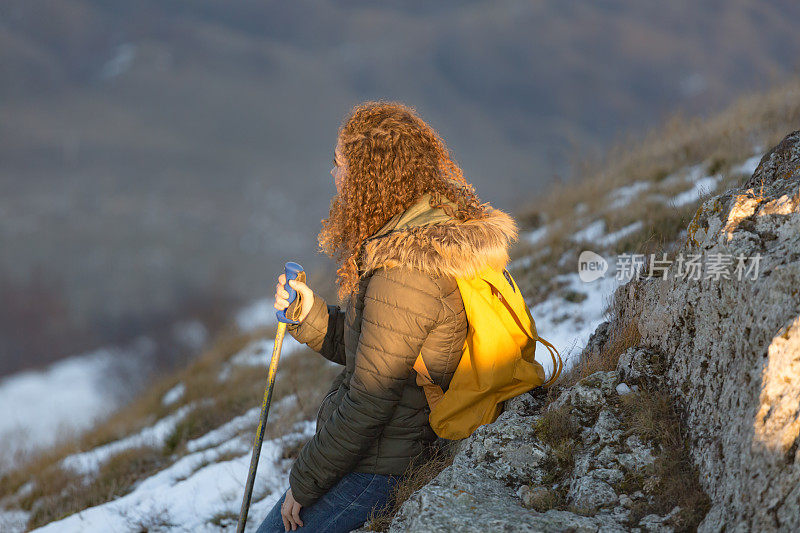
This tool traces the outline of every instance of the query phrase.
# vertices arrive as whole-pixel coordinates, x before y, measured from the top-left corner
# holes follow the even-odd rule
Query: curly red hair
[[[431,207],[443,207],[448,214],[461,220],[483,217],[490,208],[489,204],[482,204],[476,194],[472,185],[465,180],[461,170],[451,157],[448,149],[438,133],[422,120],[412,108],[399,102],[364,102],[355,107],[344,120],[338,134],[338,145],[346,165],[339,192],[332,198],[328,219],[322,220],[322,228],[318,236],[320,249],[338,262],[337,279],[339,299],[343,301],[356,289],[361,273],[358,268],[358,258],[364,241],[382,227],[393,216],[404,211],[427,192],[431,193]],[[455,208],[443,203],[443,196],[455,203]]]

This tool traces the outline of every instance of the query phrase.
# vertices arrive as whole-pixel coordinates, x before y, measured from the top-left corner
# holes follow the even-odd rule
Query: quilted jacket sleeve
[[[303,505],[309,505],[323,495],[357,464],[366,451],[378,438],[393,414],[412,371],[413,364],[428,334],[435,325],[442,306],[438,287],[432,278],[422,274],[409,276],[406,268],[393,268],[376,270],[366,289],[359,342],[356,351],[355,366],[348,391],[337,409],[301,451],[290,475],[290,483],[295,499]]]
[[[299,325],[287,325],[287,331],[299,342],[304,343],[314,350],[333,362],[344,365],[345,361],[344,340],[344,312],[337,305],[327,305],[323,298],[314,292],[314,300],[311,310],[305,319]]]

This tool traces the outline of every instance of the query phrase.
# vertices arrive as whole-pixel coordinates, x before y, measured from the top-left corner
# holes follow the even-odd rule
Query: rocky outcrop
[[[621,354],[615,371],[594,373],[563,392],[549,405],[542,396],[527,394],[510,401],[500,418],[461,442],[453,464],[405,502],[392,524],[391,531],[669,531],[693,528],[680,506],[645,515],[644,511],[658,508],[658,472],[664,473],[663,449],[630,414],[625,398],[666,390],[680,412],[690,460],[699,471],[699,481],[708,496],[698,520],[700,531],[800,531],[800,132],[793,133],[763,158],[755,174],[741,186],[704,202],[693,219],[672,266],[658,278],[638,278],[617,290],[613,320],[598,328],[583,353],[600,354],[614,329],[632,323],[638,325],[641,341]],[[686,260],[699,260],[702,274],[687,268]]]
[[[678,255],[700,255],[706,270],[699,279],[679,275],[677,264],[657,279],[640,279],[620,288],[617,296],[619,320],[634,320],[639,326],[642,348],[663,355],[665,382],[676,395],[686,418],[693,459],[700,472],[700,479],[713,504],[699,531],[800,531],[800,308],[800,132],[795,132],[767,154],[746,184],[704,202],[688,229],[687,241]],[[728,277],[707,278],[708,268],[719,268],[720,258],[732,258]],[[735,271],[742,257],[744,266],[753,270]]]
[[[655,455],[654,448],[626,423],[620,400],[622,395],[633,393],[629,386],[619,381],[620,371],[594,373],[566,390],[544,410],[544,398],[526,394],[512,400],[496,422],[479,428],[471,437],[463,441],[452,465],[406,501],[391,527],[392,532],[509,531],[673,531],[678,521],[679,507],[662,515],[636,513],[635,508],[646,508],[656,502],[634,482],[650,477]]]

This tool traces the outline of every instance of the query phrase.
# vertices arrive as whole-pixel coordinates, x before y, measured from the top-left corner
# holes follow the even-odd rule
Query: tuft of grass
[[[653,444],[659,444],[665,435],[672,436],[673,431],[676,421],[672,399],[668,396],[659,392],[645,390],[621,396],[620,401],[627,424],[631,430]]]
[[[171,433],[169,434],[164,443],[163,451],[165,455],[169,455],[183,448],[187,442],[203,435],[225,423],[228,419],[225,415],[226,411],[225,406],[221,406],[215,402],[208,406],[198,406],[191,410],[184,418],[177,422]]]
[[[59,500],[59,495],[69,491],[71,487],[82,484],[81,478],[71,471],[61,468],[58,464],[37,472],[38,478],[29,491],[17,501],[19,508],[34,513],[45,513],[49,512],[57,516],[66,514],[51,503]]]
[[[547,409],[533,426],[534,432],[538,439],[551,448],[546,460],[546,469],[548,473],[543,481],[546,485],[556,483],[566,478],[571,472],[574,466],[575,448],[577,444],[579,427],[571,415],[569,406],[563,406],[557,409]],[[557,501],[563,503],[562,498],[558,497]]]
[[[168,508],[164,507],[149,509],[148,513],[134,513],[130,515],[120,513],[126,520],[130,530],[139,533],[159,533],[172,531],[179,526],[173,519]]]
[[[695,209],[676,209],[661,205],[650,204],[652,208],[647,217],[642,219],[643,223],[642,229],[617,241],[612,248],[615,254],[629,253],[649,255],[671,250],[679,243],[681,233],[686,229],[694,214]]]
[[[593,506],[583,505],[569,505],[566,510],[570,512],[581,516],[590,517],[597,515],[598,508]]]
[[[652,476],[652,472],[645,473],[637,471],[629,471],[624,474],[623,479],[614,485],[614,487],[618,493],[630,495],[643,490],[645,482],[648,477]],[[638,523],[638,518],[636,522]]]
[[[616,369],[620,355],[630,348],[638,345],[641,338],[637,324],[638,317],[630,317],[613,330],[609,338],[598,353],[582,353],[580,357],[568,371],[563,372],[555,384],[548,389],[548,403],[553,402],[561,391],[573,386],[583,379],[599,371],[610,371]]]
[[[631,514],[631,525],[636,525],[642,517],[652,513],[664,515],[678,505],[681,509],[675,525],[678,531],[695,531],[710,508],[710,500],[700,485],[698,472],[692,461],[682,422],[673,400],[667,392],[654,389],[643,389],[620,398],[623,415],[623,422],[629,431],[641,435],[654,445],[656,454],[652,476],[646,479],[640,477],[628,479],[628,483],[653,495],[652,503],[637,502]]]
[[[709,175],[713,175],[721,173],[729,169],[731,165],[731,161],[723,155],[716,155],[711,157],[707,167],[707,171]]]
[[[390,498],[390,503],[382,509],[372,512],[369,519],[368,530],[383,532],[387,531],[393,519],[402,506],[412,494],[430,482],[446,468],[452,464],[456,451],[456,443],[450,443],[434,450],[432,456],[427,460],[410,466],[408,471],[404,474],[403,478],[395,487]]]
[[[588,295],[582,292],[577,291],[573,290],[564,290],[561,295],[563,299],[569,302],[574,303],[581,303],[587,299]]]
[[[569,406],[563,406],[557,409],[548,409],[544,413],[534,424],[534,432],[538,439],[549,446],[554,448],[565,441],[576,439],[580,428],[571,415]]]
[[[558,491],[549,489],[539,486],[530,499],[530,507],[538,512],[543,513],[552,509],[561,509],[565,504],[565,496],[564,491]]]

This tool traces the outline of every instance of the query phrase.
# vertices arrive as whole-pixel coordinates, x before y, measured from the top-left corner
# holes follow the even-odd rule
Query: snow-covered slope
[[[603,321],[613,293],[620,284],[629,280],[634,273],[630,263],[632,259],[645,259],[644,254],[638,254],[632,249],[620,249],[618,243],[637,234],[647,238],[644,232],[646,219],[629,220],[610,233],[605,220],[629,209],[631,204],[641,204],[649,201],[661,204],[670,209],[691,208],[715,191],[724,178],[728,181],[752,174],[763,154],[755,147],[756,153],[737,162],[725,174],[708,172],[706,164],[698,164],[676,171],[657,183],[639,181],[613,189],[606,194],[600,208],[592,212],[584,205],[573,206],[575,220],[570,221],[576,229],[564,236],[559,233],[564,224],[564,219],[555,219],[523,234],[521,240],[534,249],[514,258],[510,268],[515,275],[521,275],[534,267],[544,251],[549,252],[546,242],[551,232],[556,234],[561,243],[571,243],[554,265],[549,265],[553,290],[542,300],[532,305],[531,312],[536,322],[538,333],[558,349],[565,361],[565,370],[570,367],[596,327]],[[595,253],[605,261],[608,269],[596,279],[589,281],[582,280],[579,263],[580,252],[585,250]],[[552,365],[544,349],[536,354],[549,373]],[[662,191],[678,189],[679,193],[669,196]]]
[[[125,347],[104,347],[88,353],[65,358],[41,370],[20,372],[0,379],[0,443],[0,474],[22,461],[25,457],[75,437],[103,420],[120,407],[126,395],[121,393],[115,380],[121,365],[134,367],[138,361],[148,358],[155,348],[152,340],[142,337]],[[261,299],[244,307],[235,315],[235,323],[242,332],[249,332],[273,326],[276,322],[271,301]],[[198,350],[207,341],[205,329],[196,320],[175,324],[174,330],[184,343]],[[293,339],[287,339],[287,345],[292,347]],[[251,363],[260,357],[251,355]]]
[[[248,470],[253,436],[259,419],[260,407],[255,406],[218,427],[185,443],[180,452],[169,454],[165,461],[165,467],[138,481],[122,496],[47,524],[41,531],[64,532],[150,530],[168,528],[183,531],[215,531],[235,520],[240,504],[243,484]],[[88,450],[63,457],[56,466],[72,477],[72,483],[88,487],[100,477],[106,465],[130,452],[164,449],[182,425],[195,413],[215,404],[214,397],[183,403],[186,386],[181,382],[170,388],[159,399],[165,415],[133,433]],[[56,385],[74,389],[61,409],[53,409],[45,423],[63,422],[69,419],[70,408],[97,414],[106,400],[95,382],[102,379],[108,353],[100,352],[65,361],[46,372],[11,380],[5,390],[4,401],[15,402],[27,397],[19,391],[34,394]],[[290,424],[280,437],[265,440],[254,493],[253,517],[261,517],[287,486],[289,469],[295,452],[313,433],[313,423],[301,420]],[[249,342],[213,369],[217,381],[224,384],[241,368],[263,377],[274,344],[274,340],[259,338]],[[289,393],[273,403],[269,417],[272,424],[291,419],[298,410],[299,396]],[[12,508],[0,512],[0,531],[22,531],[31,513]],[[285,337],[281,360],[283,368],[290,364],[293,356],[305,349],[291,337]],[[57,403],[38,400],[22,407],[18,411],[31,417],[39,416]],[[21,486],[16,495],[22,498],[35,489],[32,482]],[[91,423],[82,412],[84,429]],[[100,414],[108,416],[110,409]]]
[[[74,514],[62,520],[51,523],[35,531],[57,533],[170,530],[199,532],[219,530],[235,524],[242,497],[243,483],[248,473],[253,433],[259,418],[260,408],[256,407],[217,429],[187,444],[188,453],[166,468],[140,482],[130,493],[112,501]],[[259,463],[251,510],[250,530],[254,530],[259,517],[263,517],[288,486],[288,472],[294,459],[288,451],[303,443],[313,435],[314,428],[311,422],[299,422],[284,436],[264,441]],[[65,466],[90,475],[112,450],[105,448],[66,458]],[[134,442],[144,439],[151,443],[166,439],[168,426],[176,421],[174,417],[147,429],[137,436],[119,442],[119,446],[134,446]],[[271,416],[276,419],[296,398],[289,396],[271,407]]]
[[[128,348],[102,348],[93,352],[60,360],[41,371],[26,371],[0,379],[0,440],[3,444],[0,450],[0,474],[25,456],[70,438],[91,427],[120,407],[122,397],[110,382],[121,360],[134,360],[146,356],[152,349],[152,343],[145,338]]]

